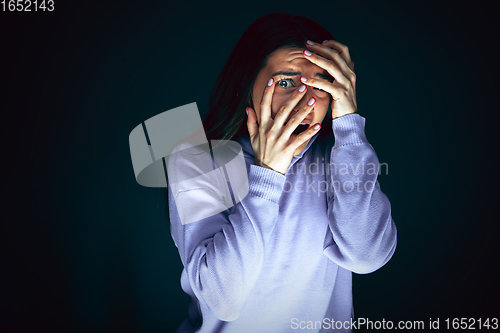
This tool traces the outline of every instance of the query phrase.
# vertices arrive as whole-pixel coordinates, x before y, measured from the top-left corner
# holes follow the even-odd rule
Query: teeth
[[[305,123],[301,123],[298,125],[310,125],[306,123]],[[283,124],[285,125],[288,123],[286,122]]]

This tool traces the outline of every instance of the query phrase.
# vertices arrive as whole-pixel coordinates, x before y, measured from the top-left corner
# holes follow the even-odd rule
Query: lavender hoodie
[[[306,332],[351,332],[350,324],[353,317],[352,294],[352,272],[362,274],[373,272],[389,261],[395,251],[397,240],[397,231],[391,216],[390,202],[378,184],[379,162],[374,150],[367,140],[364,132],[365,118],[357,114],[350,114],[332,120],[333,136],[323,141],[316,133],[301,154],[294,156],[286,175],[254,165],[253,151],[248,137],[240,139],[247,167],[249,192],[243,200],[225,211],[194,223],[182,224],[175,203],[183,200],[200,202],[210,205],[220,204],[210,190],[199,187],[176,194],[175,202],[171,191],[169,198],[172,237],[178,249],[184,268],[181,275],[181,287],[191,298],[187,317],[177,332]],[[178,170],[188,170],[193,166],[178,159],[173,162]]]

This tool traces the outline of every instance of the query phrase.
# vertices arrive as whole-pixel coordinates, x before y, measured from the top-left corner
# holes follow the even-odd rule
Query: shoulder
[[[211,148],[208,143],[200,145],[195,145],[188,143],[182,143],[176,146],[168,157],[167,170],[169,183],[173,185],[179,191],[184,191],[196,188],[216,189],[223,185],[224,188],[227,182],[226,177],[232,182],[244,183],[247,178],[247,169],[245,165],[245,154],[242,147],[238,142],[226,140],[211,140]]]
[[[177,145],[167,157],[167,169],[169,181],[178,182],[188,178],[192,178],[198,175],[210,172],[213,168],[212,160],[208,144],[194,145],[188,142],[184,142]]]

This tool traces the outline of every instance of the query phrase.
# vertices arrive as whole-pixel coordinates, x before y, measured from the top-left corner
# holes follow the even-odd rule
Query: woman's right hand
[[[291,96],[281,107],[273,119],[271,107],[274,90],[274,81],[272,77],[265,88],[262,100],[260,106],[260,124],[258,124],[256,113],[252,108],[247,107],[248,118],[247,125],[255,158],[255,165],[269,168],[282,174],[286,174],[297,148],[307,141],[319,131],[320,127],[319,123],[311,126],[306,130],[296,136],[292,137],[292,133],[311,111],[316,103],[315,98],[311,105],[307,104],[287,121],[292,110],[303,97],[307,90],[307,86],[301,93],[300,89],[296,89]]]

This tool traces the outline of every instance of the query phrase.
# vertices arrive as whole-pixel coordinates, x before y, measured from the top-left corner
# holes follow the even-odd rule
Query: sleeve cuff
[[[356,113],[342,116],[332,120],[332,127],[335,139],[335,143],[333,148],[337,148],[342,146],[351,145],[363,144],[368,143],[365,133],[365,118],[358,114]]]
[[[286,176],[279,173],[270,169],[254,165],[250,165],[249,180],[249,194],[251,194],[276,203],[278,203],[281,196],[286,178]]]

